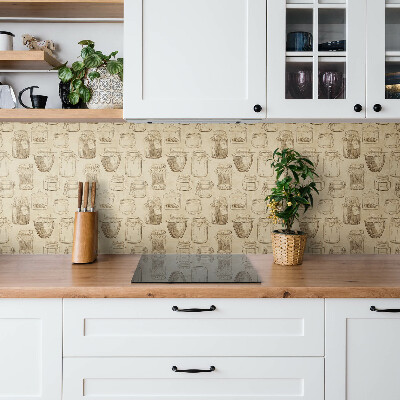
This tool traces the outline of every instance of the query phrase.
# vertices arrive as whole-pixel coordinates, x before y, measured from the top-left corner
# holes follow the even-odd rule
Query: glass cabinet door
[[[400,0],[367,0],[367,117],[377,119],[400,119]]]
[[[267,19],[267,118],[294,118],[298,119],[315,118],[335,118],[348,119],[365,117],[365,36],[366,0],[268,0]]]

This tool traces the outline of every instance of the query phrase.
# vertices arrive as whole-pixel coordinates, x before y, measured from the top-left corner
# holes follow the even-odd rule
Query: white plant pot
[[[84,84],[91,90],[92,94],[90,101],[86,104],[89,109],[123,109],[123,84],[118,75],[112,75],[107,71],[106,67],[97,68],[89,69],[88,73],[95,71],[99,72],[100,77],[92,80],[85,78]]]

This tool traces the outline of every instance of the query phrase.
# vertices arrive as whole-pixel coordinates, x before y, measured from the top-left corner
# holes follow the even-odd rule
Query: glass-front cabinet
[[[367,0],[367,118],[382,119],[400,119],[400,0]]]
[[[366,0],[268,0],[267,27],[268,54],[267,83],[267,117],[276,119],[293,118],[338,118],[353,119],[365,117],[365,91],[366,59],[365,55],[366,43]]]

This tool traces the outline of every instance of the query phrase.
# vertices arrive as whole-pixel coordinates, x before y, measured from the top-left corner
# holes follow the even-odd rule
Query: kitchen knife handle
[[[217,306],[211,305],[209,309],[189,308],[191,309],[180,309],[176,306],[174,306],[172,307],[172,311],[185,312],[206,312],[215,311]]]
[[[78,209],[81,209],[82,203],[83,187],[83,182],[79,182],[78,185]]]
[[[215,371],[215,366],[209,366],[211,367],[207,370],[195,369],[190,369],[180,370],[175,366],[173,366],[172,369],[174,372],[185,373],[209,373]]]
[[[93,210],[95,205],[96,189],[96,182],[92,182],[91,193],[91,207]]]
[[[89,182],[85,182],[83,198],[83,207],[86,211],[88,203],[89,186]]]
[[[396,313],[400,313],[400,309],[378,309],[374,306],[371,306],[370,309],[370,311],[379,312]]]

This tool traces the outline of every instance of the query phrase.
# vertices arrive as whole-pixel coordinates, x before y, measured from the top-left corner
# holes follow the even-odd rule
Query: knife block
[[[98,247],[98,212],[75,212],[74,233],[73,240],[72,259],[72,263],[80,264],[91,263],[95,261],[97,257]]]

